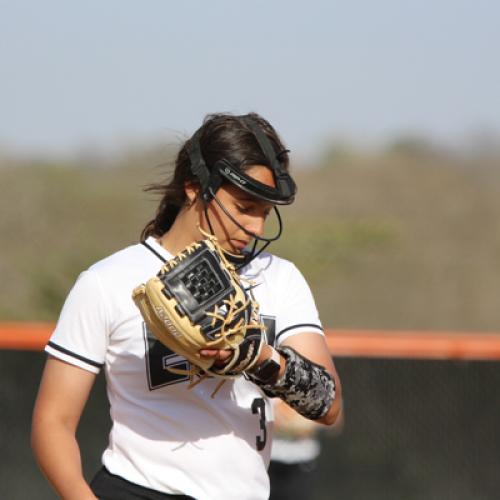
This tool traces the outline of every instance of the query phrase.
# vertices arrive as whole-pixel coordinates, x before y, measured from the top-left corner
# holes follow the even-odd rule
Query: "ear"
[[[200,186],[196,184],[194,184],[190,182],[186,182],[184,185],[184,189],[186,196],[187,201],[189,206],[193,205],[197,198],[199,194],[200,190]]]

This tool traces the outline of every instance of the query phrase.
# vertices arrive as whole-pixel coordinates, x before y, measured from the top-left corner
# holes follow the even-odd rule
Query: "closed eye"
[[[236,205],[237,210],[241,213],[243,214],[247,214],[251,213],[252,209],[252,207],[248,206]]]
[[[258,215],[258,211],[264,218],[268,217],[272,209],[271,207],[267,208],[266,208],[260,212],[260,207],[258,207],[251,205],[245,206],[247,205],[238,205],[237,203],[236,208],[239,213],[243,214]]]

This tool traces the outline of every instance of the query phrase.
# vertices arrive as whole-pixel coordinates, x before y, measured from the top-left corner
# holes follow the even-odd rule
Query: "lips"
[[[239,250],[243,250],[248,244],[248,241],[243,240],[231,239],[230,241],[232,246]]]

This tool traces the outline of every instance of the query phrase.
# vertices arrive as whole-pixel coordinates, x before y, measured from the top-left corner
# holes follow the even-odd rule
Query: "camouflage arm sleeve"
[[[255,380],[269,397],[278,397],[303,416],[312,420],[316,420],[324,416],[330,408],[335,398],[335,382],[325,368],[312,362],[290,347],[284,347],[276,349],[286,360],[285,373],[275,384],[262,384]]]

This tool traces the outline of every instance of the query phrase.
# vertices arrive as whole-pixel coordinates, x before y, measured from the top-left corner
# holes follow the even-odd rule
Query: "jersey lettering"
[[[189,362],[183,357],[178,355],[157,340],[145,323],[143,323],[143,329],[145,345],[146,359],[146,369],[149,389],[154,390],[169,385],[181,383],[189,380],[189,376],[184,374],[172,373],[168,368],[174,368],[182,370],[189,370],[190,366]],[[260,317],[266,328],[267,343],[274,346],[276,331],[276,321],[274,316],[261,315]]]
[[[168,368],[174,368],[182,370],[190,370],[189,362],[184,358],[178,355],[157,340],[147,326],[143,324],[144,337],[146,353],[146,369],[149,389],[154,390],[166,386],[183,382],[189,380],[189,376],[184,374],[172,373]]]
[[[266,331],[267,343],[273,347],[275,343],[276,333],[276,318],[273,316],[264,315],[260,315],[260,318],[264,324],[266,328],[265,333]]]

